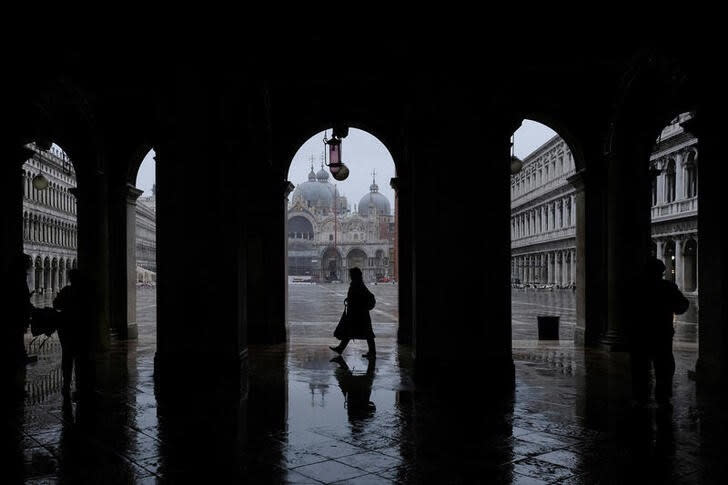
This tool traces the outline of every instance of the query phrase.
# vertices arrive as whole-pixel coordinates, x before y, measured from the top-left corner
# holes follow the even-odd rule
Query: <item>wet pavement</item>
[[[560,317],[559,338],[563,341],[569,341],[573,339],[576,317],[576,293],[571,289],[559,289],[549,290],[528,288],[530,289],[512,289],[511,293],[512,303],[512,337],[516,346],[526,341],[538,339],[537,320],[538,315],[552,315]],[[688,295],[690,306],[685,314],[676,316],[674,323],[675,332],[674,341],[689,347],[697,342],[698,317],[697,306],[697,300],[694,296]]]
[[[2,420],[3,457],[9,460],[6,475],[30,483],[252,483],[722,483],[728,466],[720,450],[727,422],[718,403],[697,393],[686,372],[694,366],[695,351],[677,346],[674,407],[631,406],[626,354],[575,349],[565,341],[547,343],[522,338],[514,342],[515,391],[489,388],[487,374],[479,381],[456,386],[444,394],[414,385],[410,350],[396,345],[396,305],[384,305],[396,296],[396,287],[373,287],[382,313],[373,314],[377,339],[377,361],[372,365],[360,355],[367,350],[365,342],[353,342],[339,361],[332,361],[330,334],[341,308],[345,286],[305,287],[290,288],[290,340],[287,345],[250,347],[250,379],[247,400],[237,401],[214,395],[199,395],[193,382],[183,399],[171,401],[155,387],[153,377],[154,329],[154,291],[144,288],[139,293],[141,338],[135,342],[116,342],[101,367],[103,378],[93,397],[76,403],[62,398],[52,377],[54,353],[39,354],[39,362],[28,368],[28,377],[39,391]],[[325,324],[313,325],[319,311]]]

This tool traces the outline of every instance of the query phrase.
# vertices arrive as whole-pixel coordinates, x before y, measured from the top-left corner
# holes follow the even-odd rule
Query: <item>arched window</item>
[[[669,159],[666,169],[665,182],[665,194],[666,202],[672,202],[675,200],[676,182],[675,163],[674,159]]]
[[[686,186],[686,197],[691,198],[697,196],[698,182],[698,177],[697,154],[695,151],[690,151],[685,164]]]

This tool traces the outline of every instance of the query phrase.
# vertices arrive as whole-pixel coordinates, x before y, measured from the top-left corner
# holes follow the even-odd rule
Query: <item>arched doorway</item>
[[[302,344],[311,336],[319,334],[328,338],[340,316],[349,281],[348,268],[361,268],[366,283],[377,299],[377,306],[371,314],[377,338],[396,338],[398,321],[398,283],[395,278],[397,262],[396,238],[397,216],[394,190],[389,183],[396,175],[394,160],[388,149],[377,138],[362,130],[351,128],[341,143],[342,159],[351,170],[346,180],[336,180],[325,164],[330,161],[328,149],[322,140],[332,136],[330,130],[316,134],[299,147],[288,169],[288,180],[293,186],[287,197],[285,234],[287,258],[287,318],[289,341]]]
[[[575,290],[578,260],[576,252],[576,238],[577,190],[572,181],[578,171],[574,153],[564,138],[548,126],[526,118],[512,138],[511,213],[511,281],[512,339],[515,347],[518,341],[530,341],[538,338],[537,322],[532,313],[560,316],[560,339],[565,340],[583,340],[583,329],[577,337],[577,294]]]
[[[369,264],[369,259],[367,254],[360,248],[354,248],[349,251],[346,258],[348,270],[357,266],[362,271],[365,281],[371,281],[373,269]]]
[[[338,250],[332,247],[327,247],[321,258],[321,269],[322,273],[321,281],[326,281],[331,282],[342,281],[343,276],[342,267],[343,267],[342,262],[343,260]]]

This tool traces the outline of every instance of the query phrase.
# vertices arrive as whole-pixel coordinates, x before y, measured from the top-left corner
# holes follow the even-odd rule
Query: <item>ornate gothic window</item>
[[[694,151],[690,151],[685,164],[686,186],[686,197],[691,198],[697,196],[698,178],[697,153]]]
[[[665,194],[666,202],[672,202],[675,200],[676,190],[676,180],[675,163],[674,159],[670,159],[667,164],[665,180]]]

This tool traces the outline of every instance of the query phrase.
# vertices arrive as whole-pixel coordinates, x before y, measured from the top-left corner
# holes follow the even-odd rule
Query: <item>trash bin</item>
[[[559,316],[552,316],[537,316],[538,328],[538,336],[539,340],[559,340]]]

